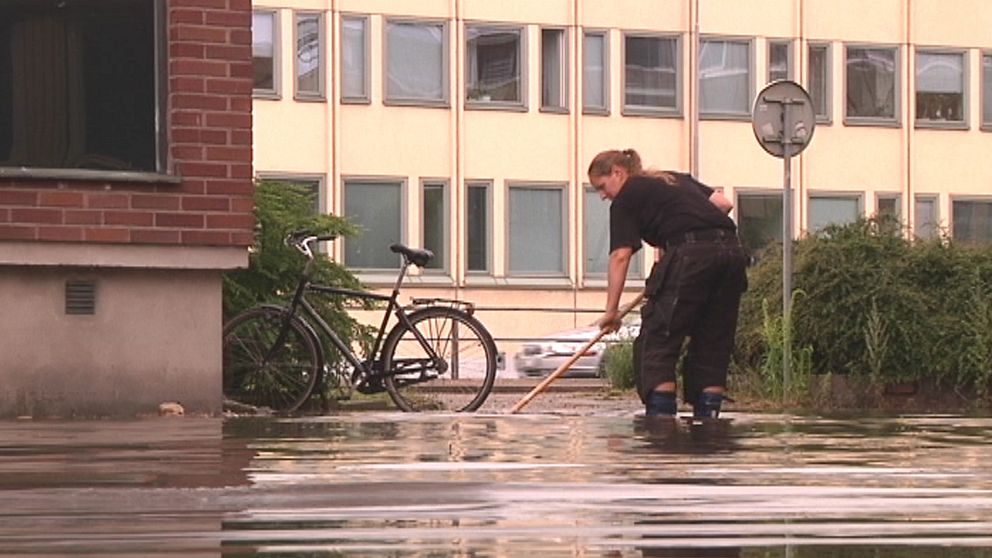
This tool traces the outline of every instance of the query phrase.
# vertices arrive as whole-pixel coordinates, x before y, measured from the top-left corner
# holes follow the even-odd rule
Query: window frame
[[[766,42],[766,83],[772,83],[771,74],[771,58],[773,46],[782,45],[786,47],[787,58],[786,63],[786,77],[783,79],[795,81],[795,40],[787,38],[769,38]]]
[[[337,41],[338,52],[336,72],[340,81],[340,103],[345,105],[350,104],[371,104],[371,18],[368,14],[352,13],[341,13],[339,19],[339,29]],[[362,95],[350,96],[346,94],[344,84],[344,28],[346,20],[361,21],[363,29],[363,40]]]
[[[428,187],[440,187],[442,194],[442,214],[444,221],[441,228],[442,232],[441,244],[444,250],[442,265],[438,268],[421,268],[421,272],[425,275],[449,275],[451,266],[451,252],[450,248],[451,242],[451,191],[449,178],[439,178],[421,177],[418,190],[419,194],[418,202],[420,223],[419,246],[425,249],[425,233],[426,229],[424,221],[426,217],[425,204],[425,192]]]
[[[547,113],[569,114],[570,110],[569,104],[570,94],[570,50],[569,45],[570,33],[568,27],[558,26],[541,26],[539,30],[540,36],[539,77],[541,94],[540,93],[539,111]],[[560,105],[546,105],[544,101],[545,66],[544,61],[544,31],[554,31],[560,33],[560,46],[558,50],[558,55],[560,78]]]
[[[913,76],[914,108],[918,108],[918,101],[916,97],[920,92],[918,85],[919,54],[956,55],[960,56],[962,69],[961,78],[962,94],[962,117],[960,121],[947,121],[920,119],[913,113],[914,127],[922,129],[968,130],[970,126],[970,113],[969,106],[971,98],[969,94],[970,72],[970,58],[969,49],[937,47],[915,47],[913,54]]]
[[[913,226],[911,232],[914,239],[927,240],[940,237],[942,231],[940,215],[940,197],[939,193],[916,193],[913,198]],[[933,215],[934,221],[933,225],[934,229],[931,236],[919,236],[917,233],[920,226],[917,213],[917,203],[921,201],[933,201]]]
[[[407,245],[409,241],[408,236],[409,205],[408,198],[409,181],[407,176],[385,175],[342,175],[340,179],[340,198],[341,216],[347,219],[347,187],[349,183],[399,183],[399,196],[400,238],[397,242]],[[348,239],[344,238],[340,244],[341,263],[357,275],[372,283],[389,283],[394,282],[400,266],[397,254],[397,264],[395,268],[367,268],[354,266],[346,261]]]
[[[260,6],[252,9],[252,17],[256,14],[270,14],[272,17],[272,33],[273,51],[272,55],[273,75],[273,86],[272,90],[255,88],[253,83],[252,94],[252,99],[275,100],[280,100],[282,97],[281,87],[282,68],[281,59],[282,49],[281,10],[278,8]],[[254,38],[251,46],[254,48]]]
[[[810,71],[810,51],[814,48],[822,48],[825,52],[825,58],[824,63],[825,67],[824,84],[825,93],[824,106],[826,113],[822,115],[816,113],[816,106],[813,107],[816,124],[833,125],[833,85],[834,81],[833,62],[833,44],[828,41],[811,41],[806,44],[807,53],[806,66],[806,80],[805,85],[807,90],[810,90],[812,79]]]
[[[495,110],[525,112],[529,111],[529,71],[528,24],[495,23],[480,21],[465,21],[464,26],[465,73],[464,80],[464,89],[462,93],[465,110]],[[468,71],[470,64],[469,32],[472,28],[504,32],[516,32],[519,38],[517,54],[518,58],[518,84],[519,101],[502,101],[471,99],[469,95],[469,85],[470,81]]]
[[[611,61],[610,56],[610,30],[603,28],[595,28],[593,29],[583,29],[582,40],[582,58],[580,68],[582,79],[579,85],[582,89],[582,114],[607,116],[611,115],[610,74]],[[591,106],[586,103],[585,94],[585,85],[586,81],[585,65],[586,59],[585,40],[587,36],[599,36],[603,42],[603,81],[599,84],[602,88],[604,97],[602,106]]]
[[[621,30],[621,67],[622,75],[620,82],[621,114],[625,116],[642,116],[664,118],[682,118],[684,103],[684,79],[683,40],[681,35],[672,33],[648,31],[635,31]],[[634,38],[643,38],[669,40],[675,40],[675,106],[671,108],[660,108],[638,105],[628,105],[626,97],[627,87],[626,73],[627,65],[627,37]]]
[[[806,193],[806,210],[804,231],[808,234],[817,234],[821,229],[813,230],[810,223],[812,202],[814,198],[829,199],[843,199],[856,198],[858,206],[856,220],[865,217],[865,192],[861,191],[829,190],[813,190]]]
[[[493,179],[465,179],[464,184],[465,189],[464,204],[465,218],[462,224],[462,233],[465,240],[464,247],[464,272],[467,279],[474,277],[492,277],[494,273],[493,241],[494,233],[494,224],[493,219],[495,215],[493,205],[495,188]],[[470,245],[468,221],[469,211],[469,188],[483,188],[485,192],[487,218],[484,243],[486,252],[485,257],[485,270],[469,270],[469,253]]]
[[[777,189],[773,188],[746,188],[736,187],[734,193],[734,215],[733,219],[738,230],[738,235],[743,243],[745,239],[740,233],[741,226],[740,221],[741,217],[740,212],[741,205],[740,201],[742,197],[755,196],[766,196],[764,197],[774,196],[778,197],[784,210],[785,199],[784,192],[781,188]],[[745,246],[749,251],[759,253],[764,251],[766,247]],[[785,234],[780,226],[778,233],[780,235]],[[780,238],[772,242],[781,242]],[[784,215],[782,217],[784,221]]]
[[[608,269],[603,272],[590,272],[586,265],[587,259],[588,218],[586,198],[586,193],[592,193],[598,196],[596,189],[586,181],[582,186],[583,199],[581,213],[582,225],[581,229],[582,233],[581,252],[581,272],[584,286],[590,286],[599,288],[607,285],[608,275]],[[646,276],[644,269],[644,253],[653,252],[653,248],[642,241],[641,248],[632,255],[626,278],[628,280],[643,280]],[[607,219],[607,235],[609,235],[609,223]],[[609,210],[607,207],[607,215]]]
[[[700,40],[700,59],[703,43],[709,41],[731,43],[742,43],[748,46],[748,88],[747,105],[742,112],[723,112],[719,111],[709,112],[704,111],[702,107],[702,72],[698,72],[700,80],[696,85],[698,89],[700,98],[699,105],[699,120],[708,120],[750,121],[752,117],[752,109],[753,101],[756,95],[756,58],[755,53],[756,37],[726,35],[701,35]]]
[[[954,206],[956,202],[978,202],[988,204],[992,209],[992,195],[967,194],[949,195],[949,224],[950,238],[955,241],[960,242],[967,242],[968,244],[987,245],[992,244],[992,237],[987,241],[963,240],[959,240],[955,232]]]
[[[877,218],[880,212],[879,205],[880,200],[895,200],[895,204],[896,212],[895,216],[901,223],[903,219],[901,201],[902,196],[901,192],[885,191],[876,191],[874,196],[875,200],[875,209],[874,214]]]
[[[323,12],[314,10],[293,10],[293,41],[294,49],[293,54],[294,100],[306,102],[322,102],[326,100],[326,77],[327,73],[326,54],[326,20]],[[317,17],[318,35],[318,50],[319,54],[318,71],[318,92],[300,91],[299,80],[299,21],[301,16]]]
[[[266,181],[303,182],[317,182],[317,203],[320,214],[327,214],[331,211],[328,205],[328,201],[327,190],[325,186],[327,182],[326,175],[318,173],[312,173],[285,171],[258,171],[256,174],[256,179]]]
[[[992,131],[992,117],[988,120],[985,119],[985,103],[992,103],[992,91],[986,89],[985,84],[987,79],[992,83],[992,50],[986,49],[979,49],[979,81],[980,85],[979,98],[979,113],[980,130],[987,132]],[[987,69],[984,62],[987,57],[991,61]]]
[[[505,222],[503,244],[505,275],[508,279],[567,279],[569,275],[569,252],[571,239],[569,235],[569,190],[567,182],[551,181],[508,180],[504,182],[503,192],[505,201],[503,210]],[[510,193],[513,188],[530,189],[556,190],[561,192],[561,234],[562,241],[561,268],[561,272],[512,272],[510,263],[511,255],[511,234],[510,225],[511,209]]]
[[[903,50],[902,45],[887,43],[843,43],[843,92],[844,96],[843,113],[843,122],[845,126],[863,126],[897,128],[902,128],[902,75],[902,62]],[[895,51],[893,77],[894,96],[893,117],[874,117],[852,116],[848,114],[847,99],[849,82],[848,61],[849,50],[853,49],[891,50]]]
[[[450,96],[451,72],[450,49],[450,29],[448,20],[443,19],[395,16],[384,16],[381,29],[382,43],[382,103],[386,106],[410,106],[448,108],[451,106]],[[435,26],[440,25],[441,29],[441,99],[429,99],[410,97],[391,97],[388,90],[389,54],[389,29],[392,24]]]

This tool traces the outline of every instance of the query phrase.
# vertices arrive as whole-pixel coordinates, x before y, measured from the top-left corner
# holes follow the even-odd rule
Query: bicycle
[[[315,261],[313,243],[335,240],[335,236],[317,236],[307,231],[291,232],[284,241],[308,257],[292,299],[284,305],[263,304],[237,315],[226,324],[223,331],[223,390],[226,397],[240,403],[290,413],[299,409],[309,399],[326,374],[334,375],[350,392],[375,393],[385,390],[402,411],[477,411],[492,390],[496,372],[497,350],[492,336],[473,315],[474,306],[468,302],[437,298],[414,298],[406,308],[398,303],[401,285],[411,264],[422,268],[434,257],[432,252],[394,244],[390,249],[404,258],[394,288],[389,296],[311,282]],[[318,313],[306,295],[315,292],[388,303],[374,342],[364,359],[354,353]],[[384,337],[391,315],[399,320]]]

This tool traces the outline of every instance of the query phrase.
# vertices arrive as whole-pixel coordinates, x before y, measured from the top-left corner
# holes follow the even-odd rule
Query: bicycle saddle
[[[429,250],[412,249],[401,244],[394,244],[390,246],[390,250],[394,253],[402,254],[407,261],[411,262],[419,267],[424,267],[434,256],[433,252]]]

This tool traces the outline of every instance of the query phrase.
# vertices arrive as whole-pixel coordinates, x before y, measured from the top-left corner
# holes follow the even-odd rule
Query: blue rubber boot
[[[646,404],[646,410],[645,415],[650,416],[671,417],[675,415],[677,410],[677,406],[676,397],[674,392],[666,392],[652,391],[649,395]]]
[[[720,412],[723,399],[723,395],[719,393],[703,392],[694,406],[693,419],[713,419],[718,418]]]

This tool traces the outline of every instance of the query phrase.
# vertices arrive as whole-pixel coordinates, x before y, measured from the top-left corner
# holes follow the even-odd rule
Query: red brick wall
[[[253,227],[252,126],[251,0],[169,0],[167,21],[169,150],[172,172],[183,178],[181,184],[146,184],[99,181],[0,179],[0,240],[66,241],[71,242],[234,246],[251,244]]]

